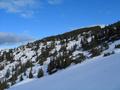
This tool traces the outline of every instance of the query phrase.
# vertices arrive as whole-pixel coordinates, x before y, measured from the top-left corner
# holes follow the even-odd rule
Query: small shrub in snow
[[[90,51],[91,55],[91,57],[99,56],[101,53],[101,49],[97,48],[95,48]]]
[[[109,56],[115,53],[113,50],[112,52],[104,53],[104,57]]]
[[[120,44],[116,45],[115,44],[115,48],[120,48]]]
[[[39,69],[37,77],[40,78],[44,76],[44,71],[41,69],[43,68]]]

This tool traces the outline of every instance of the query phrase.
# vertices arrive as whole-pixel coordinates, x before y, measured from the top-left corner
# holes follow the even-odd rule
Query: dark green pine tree
[[[9,78],[10,74],[10,70],[8,69],[5,75],[6,78]]]
[[[42,68],[40,69],[39,69],[37,77],[40,78],[44,76],[44,72]]]
[[[23,81],[23,76],[21,74],[20,79],[20,81]]]
[[[16,71],[13,75],[12,73],[11,84],[14,85],[16,83],[17,77],[18,76]]]
[[[33,78],[32,69],[32,67],[29,73],[29,77],[30,79]]]
[[[56,72],[57,71],[56,66],[56,64],[54,60],[51,60],[49,64],[48,65],[47,72],[50,74],[52,74]]]

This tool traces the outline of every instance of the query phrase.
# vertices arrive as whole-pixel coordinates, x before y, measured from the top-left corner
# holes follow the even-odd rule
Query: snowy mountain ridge
[[[50,75],[63,70],[70,66],[71,66],[75,65],[79,63],[81,64],[87,60],[91,59],[97,56],[100,57],[104,57],[109,56],[116,53],[119,53],[120,43],[120,22],[118,22],[113,24],[100,28],[102,27],[98,26],[83,28],[69,32],[59,35],[49,37],[30,43],[27,44],[14,49],[2,50],[0,52],[0,90],[5,90],[3,89],[8,88],[16,84],[18,84],[22,81],[30,80],[34,78],[36,79],[41,78],[41,79],[46,77]],[[43,89],[46,90],[48,89]]]

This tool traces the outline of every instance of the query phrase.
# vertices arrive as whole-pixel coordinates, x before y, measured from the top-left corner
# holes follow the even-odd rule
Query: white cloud
[[[55,5],[60,4],[64,1],[62,0],[48,0],[48,3],[52,5]]]
[[[0,32],[0,45],[5,44],[13,44],[22,42],[31,41],[32,39],[32,38],[26,35],[19,35],[11,33],[4,32]]]
[[[42,7],[43,3],[46,3],[43,1],[47,1],[48,4],[53,5],[57,5],[62,3],[64,1],[62,0],[0,0],[0,9],[2,9],[6,11],[6,12],[15,13],[16,13],[22,16],[23,17],[31,17],[35,12],[37,10],[41,7]]]
[[[31,16],[36,8],[37,8],[38,4],[40,0],[0,0],[0,9],[3,9],[7,11],[8,12],[21,14],[19,15],[23,16]]]

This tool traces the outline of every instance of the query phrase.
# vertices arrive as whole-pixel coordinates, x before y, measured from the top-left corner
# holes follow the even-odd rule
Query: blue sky
[[[1,44],[2,43],[8,43],[11,41],[12,43],[30,40],[33,38],[34,39],[39,39],[48,36],[58,34],[78,28],[86,26],[102,24],[109,24],[117,21],[120,20],[120,11],[119,13],[120,5],[120,0],[0,0],[0,40],[3,40],[3,42],[0,41]],[[10,38],[12,37],[12,40],[4,41],[3,39],[5,38]],[[15,39],[15,40],[13,39],[14,37]]]

